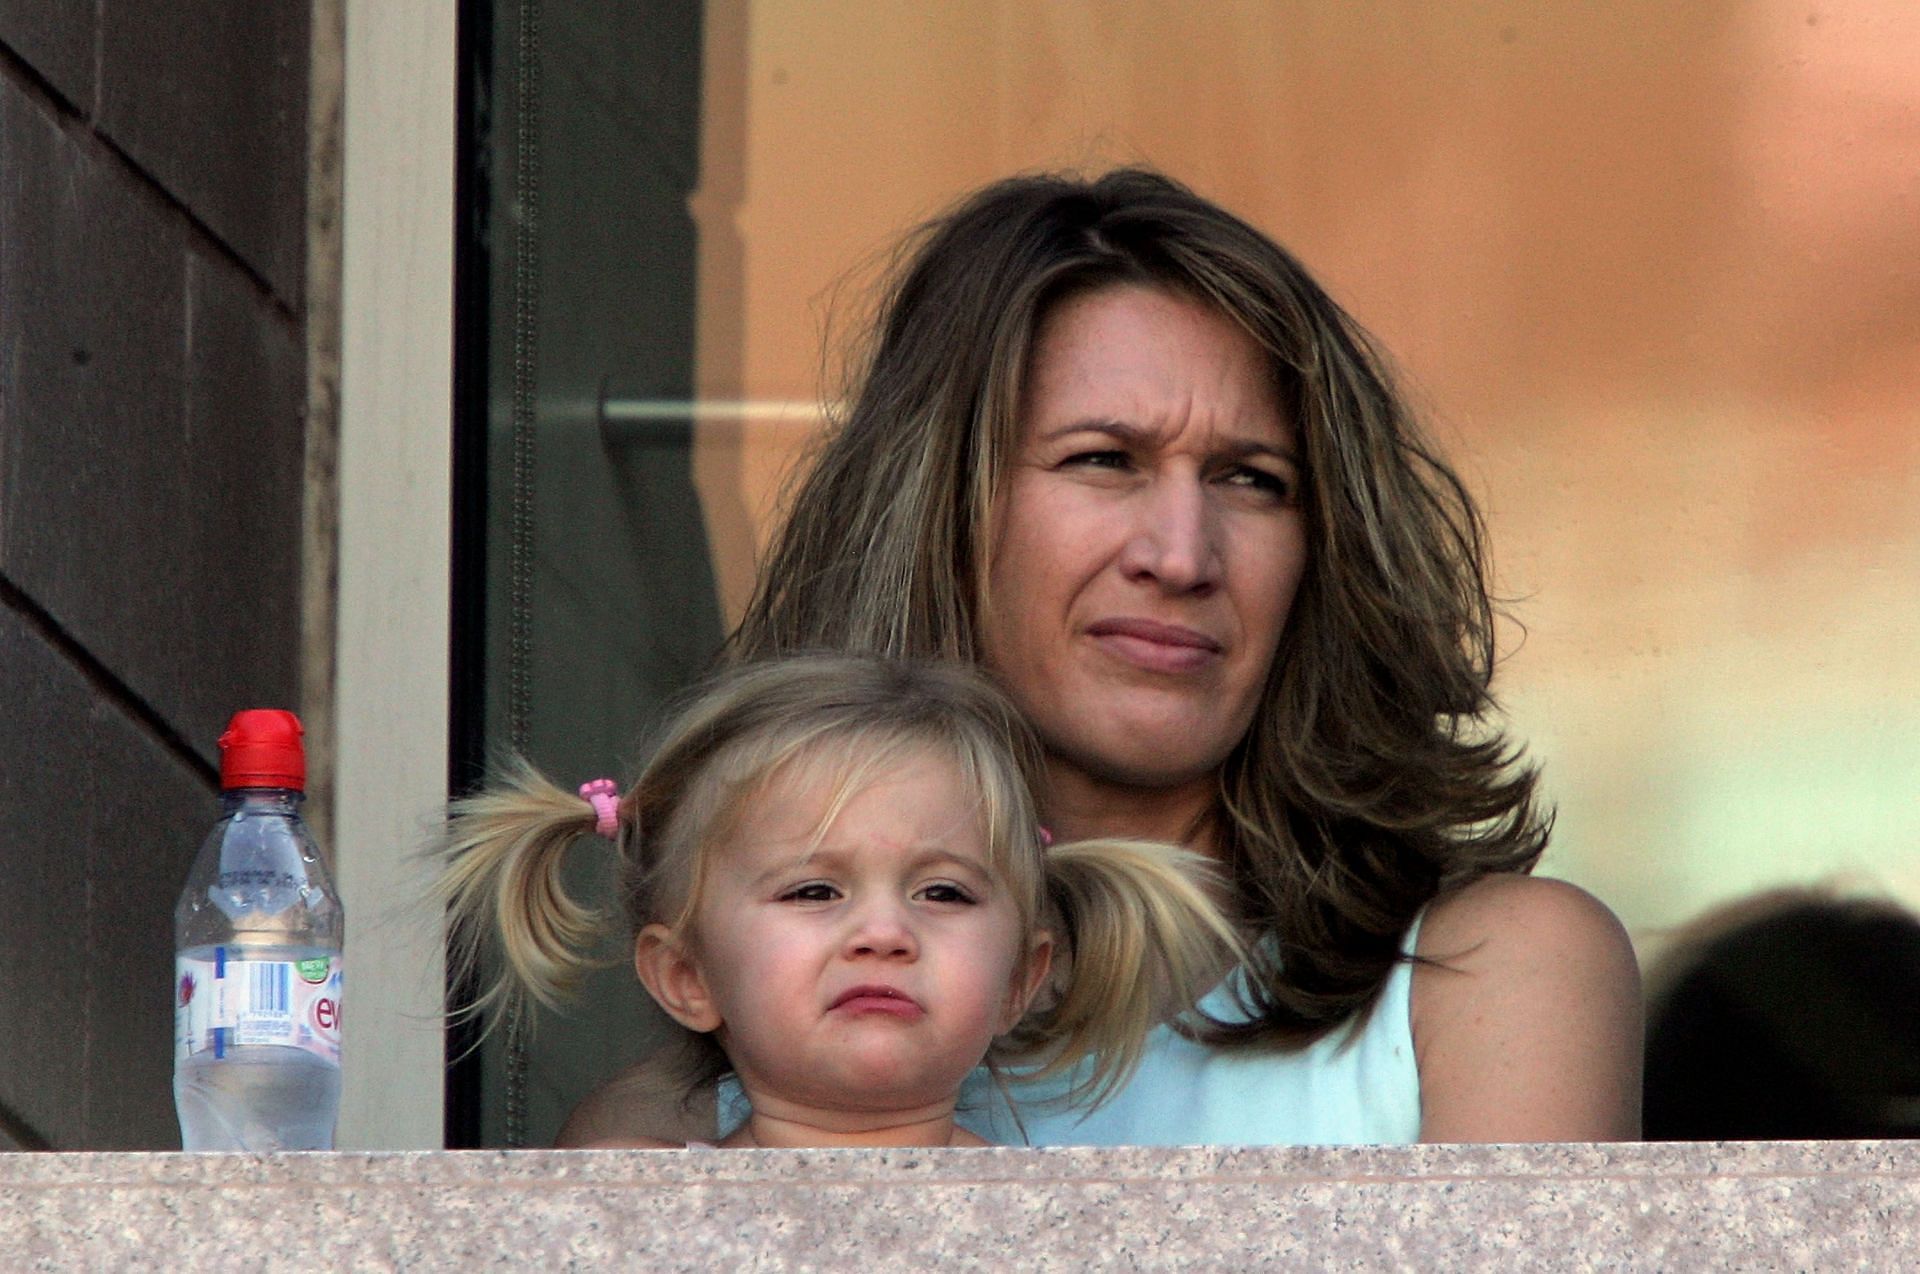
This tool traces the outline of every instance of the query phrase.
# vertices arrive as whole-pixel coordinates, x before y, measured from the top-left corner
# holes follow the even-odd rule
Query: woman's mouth
[[[1185,627],[1142,618],[1120,617],[1096,621],[1085,630],[1103,650],[1125,662],[1148,671],[1171,673],[1191,672],[1206,666],[1219,658],[1223,650],[1220,642],[1204,633]]]
[[[838,995],[830,1005],[830,1011],[857,1014],[879,1014],[908,1019],[924,1016],[924,1009],[910,996],[898,989],[882,985],[862,985],[850,989]]]

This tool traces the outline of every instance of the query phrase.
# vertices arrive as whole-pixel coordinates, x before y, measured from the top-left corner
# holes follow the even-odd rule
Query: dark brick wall
[[[234,708],[259,704],[298,706],[306,383],[304,311],[308,6],[285,1],[0,0],[0,882],[0,1139],[70,1148],[164,1148],[178,1144],[171,1101],[171,911],[191,855],[214,814],[214,738]]]

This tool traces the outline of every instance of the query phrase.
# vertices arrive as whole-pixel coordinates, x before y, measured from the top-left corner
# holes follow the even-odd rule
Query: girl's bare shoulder
[[[690,1098],[659,1080],[654,1070],[643,1063],[632,1066],[588,1095],[574,1109],[556,1137],[555,1148],[677,1148],[688,1142],[715,1140],[717,1113],[712,1089],[703,1090]]]
[[[688,1148],[688,1143],[668,1141],[662,1139],[640,1136],[629,1136],[590,1141],[585,1143],[572,1145],[567,1148],[600,1150],[611,1149],[676,1150]]]

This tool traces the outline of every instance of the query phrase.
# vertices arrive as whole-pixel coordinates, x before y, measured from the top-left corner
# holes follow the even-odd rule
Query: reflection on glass
[[[1562,2],[1374,12],[1308,2],[1115,6],[1072,0],[910,6],[882,1],[594,5],[539,5],[536,234],[515,253],[516,91],[525,8],[495,6],[494,291],[493,685],[505,687],[511,634],[513,324],[516,268],[538,283],[529,658],[530,748],[558,776],[631,771],[640,725],[661,696],[702,665],[746,597],[781,491],[838,387],[834,337],[860,328],[870,285],[902,232],[964,190],[1015,170],[1150,162],[1251,218],[1286,243],[1383,339],[1489,511],[1500,586],[1514,601],[1503,697],[1545,769],[1561,818],[1544,870],[1579,881],[1611,903],[1651,952],[1665,930],[1713,902],[1771,884],[1840,874],[1920,903],[1920,383],[1920,228],[1911,157],[1920,151],[1920,11],[1855,5],[1815,14],[1757,3],[1601,8]],[[529,1073],[530,1139],[539,1143],[573,1099],[639,1046],[640,996],[616,967],[569,1023],[541,1023]],[[499,688],[489,695],[493,738],[512,737]]]

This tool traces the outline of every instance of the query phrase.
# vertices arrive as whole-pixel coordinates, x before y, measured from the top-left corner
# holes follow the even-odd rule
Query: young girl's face
[[[992,864],[980,801],[951,758],[931,748],[909,751],[849,792],[829,824],[830,806],[840,793],[842,766],[807,756],[785,766],[748,800],[729,843],[711,847],[707,877],[693,920],[692,946],[648,975],[646,934],[641,941],[642,977],[670,1012],[695,1030],[715,1030],[756,1112],[838,1112],[869,1116],[951,1105],[965,1075],[980,1062],[994,1037],[1017,1023],[1048,965],[1050,941],[1023,931],[1018,902]]]

